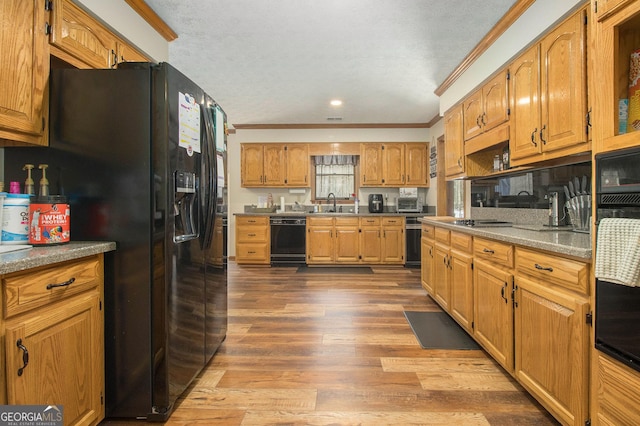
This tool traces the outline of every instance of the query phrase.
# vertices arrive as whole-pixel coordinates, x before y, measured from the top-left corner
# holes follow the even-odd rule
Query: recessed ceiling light
[[[335,100],[331,100],[330,103],[333,106],[338,106],[342,105],[342,101],[338,99],[333,99]]]

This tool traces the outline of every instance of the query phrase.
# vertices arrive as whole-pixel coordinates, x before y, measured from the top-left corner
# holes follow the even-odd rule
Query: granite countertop
[[[20,271],[64,261],[70,260],[115,250],[116,246],[116,242],[70,242],[65,244],[46,246],[33,246],[35,247],[0,254],[0,274],[5,274]]]
[[[452,224],[453,218],[435,218],[423,217],[418,221],[448,229],[467,233],[476,236],[514,244],[525,247],[542,250],[575,257],[590,261],[592,257],[591,238],[590,234],[574,232],[570,230],[554,231],[539,231],[528,229],[524,226],[476,228],[467,226]]]

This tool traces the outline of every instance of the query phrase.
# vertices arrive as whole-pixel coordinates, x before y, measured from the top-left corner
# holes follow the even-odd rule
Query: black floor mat
[[[405,316],[421,346],[424,349],[480,349],[480,347],[446,312],[426,312],[404,311]]]
[[[297,269],[297,273],[324,274],[372,274],[373,272],[370,267],[321,267],[323,266],[313,267],[301,266]]]

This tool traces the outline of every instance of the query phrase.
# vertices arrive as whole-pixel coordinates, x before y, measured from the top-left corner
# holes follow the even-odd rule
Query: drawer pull
[[[254,251],[248,251],[248,254],[256,254],[256,252]]]
[[[24,370],[27,366],[29,361],[29,354],[27,349],[22,343],[22,339],[18,339],[16,343],[17,347],[24,352],[22,357],[24,365],[18,369],[17,373],[19,377],[20,376],[22,375]]]
[[[249,233],[248,236],[250,237],[254,237],[257,235],[254,233]]]
[[[495,253],[495,251],[490,249],[484,248],[483,251],[484,253],[493,254]]]
[[[64,287],[68,286],[74,282],[76,278],[72,278],[67,281],[59,284],[48,284],[46,287],[47,290],[50,290],[57,287]]]
[[[536,263],[535,265],[534,265],[536,269],[541,270],[547,271],[549,272],[553,272],[553,268],[551,267],[544,267]]]

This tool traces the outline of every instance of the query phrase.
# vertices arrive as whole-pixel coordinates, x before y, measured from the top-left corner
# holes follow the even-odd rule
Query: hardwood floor
[[[556,425],[556,421],[482,350],[422,350],[403,314],[404,310],[433,311],[440,310],[421,287],[419,269],[373,267],[374,274],[338,274],[296,273],[296,268],[270,268],[244,267],[231,263],[229,267],[229,326],[227,338],[208,366],[193,383],[178,404],[167,425],[418,425]],[[123,425],[131,422],[104,421],[103,425]]]

